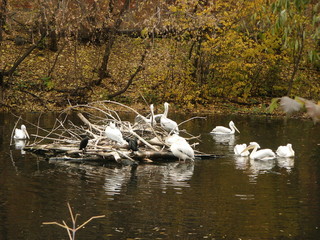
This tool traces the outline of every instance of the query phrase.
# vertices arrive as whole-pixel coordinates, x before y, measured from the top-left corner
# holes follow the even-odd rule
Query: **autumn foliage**
[[[36,1],[1,0],[0,15],[0,86],[1,108],[5,110],[15,109],[36,110],[55,110],[64,107],[70,103],[84,103],[95,100],[114,99],[128,103],[147,103],[161,104],[165,101],[175,102],[177,106],[191,109],[195,106],[213,104],[217,101],[230,101],[245,104],[252,104],[254,99],[277,97],[287,95],[297,95],[318,100],[320,91],[320,3],[315,0],[217,0],[213,1],[201,0],[147,0],[143,1],[131,0],[88,0],[84,1],[68,0],[40,0]]]

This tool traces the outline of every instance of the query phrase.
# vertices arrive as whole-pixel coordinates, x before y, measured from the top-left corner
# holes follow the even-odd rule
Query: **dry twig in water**
[[[78,230],[82,228],[88,223],[92,220],[97,218],[101,218],[105,217],[105,215],[95,216],[92,217],[82,224],[80,226],[76,227],[76,221],[79,214],[77,214],[73,215],[73,213],[69,203],[67,203],[70,215],[72,220],[73,226],[72,228],[68,226],[64,220],[62,222],[63,224],[56,222],[43,222],[43,224],[48,225],[57,225],[67,230],[68,235],[70,240],[75,240],[75,235]]]

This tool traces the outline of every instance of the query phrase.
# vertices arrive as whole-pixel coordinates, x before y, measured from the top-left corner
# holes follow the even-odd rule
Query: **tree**
[[[288,86],[287,95],[290,95],[292,90],[293,84],[301,63],[303,57],[309,55],[309,59],[312,61],[320,61],[320,54],[314,51],[320,38],[320,28],[319,24],[320,20],[318,13],[320,3],[314,3],[313,1],[305,0],[276,0],[271,6],[271,10],[277,15],[273,26],[276,34],[282,34],[282,46],[288,53],[291,59],[292,65],[292,70]],[[306,44],[312,45],[308,47],[309,53],[306,52]]]

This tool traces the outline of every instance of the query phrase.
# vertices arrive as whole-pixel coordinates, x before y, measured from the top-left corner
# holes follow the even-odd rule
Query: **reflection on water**
[[[190,187],[189,181],[191,180],[194,170],[194,162],[172,162],[164,164],[149,164],[131,167],[132,166],[114,167],[107,167],[103,168],[99,167],[93,167],[89,165],[81,165],[59,162],[60,165],[67,167],[70,169],[81,171],[82,178],[89,182],[96,183],[103,175],[103,183],[102,187],[106,195],[113,197],[113,196],[122,194],[123,192],[127,191],[129,185],[131,186],[139,181],[144,181],[152,184],[152,186],[158,186],[160,189],[165,190],[172,187],[176,190],[183,188]]]
[[[272,172],[276,166],[280,168],[284,168],[289,173],[291,172],[294,167],[294,163],[295,159],[293,158],[288,158],[278,157],[274,159],[265,160],[251,159],[249,157],[235,156],[234,155],[234,160],[235,168],[239,170],[246,170],[250,175],[250,176],[254,177],[260,174],[264,174],[270,172]]]
[[[250,164],[249,171],[251,176],[256,176],[259,174],[264,174],[271,171],[276,165],[275,159],[271,159],[266,161],[262,160],[250,159]]]
[[[235,144],[235,136],[234,134],[218,135],[214,134],[210,134],[216,143],[223,144],[231,146],[234,146]]]
[[[292,156],[291,158],[278,157],[277,159],[277,163],[280,168],[284,168],[290,173],[293,168],[294,168],[294,164],[295,160]]]
[[[245,170],[249,168],[249,158],[247,157],[238,156],[234,156],[235,161],[235,165],[236,169],[243,170]]]
[[[182,187],[188,187],[190,186],[188,181],[191,180],[194,170],[194,163],[192,162],[184,163],[170,163],[165,166],[161,167],[162,171],[163,178],[161,181],[161,188],[165,190],[167,186]]]
[[[147,181],[151,183],[158,184],[161,189],[165,190],[169,187],[178,187],[176,188],[188,187],[190,186],[188,181],[191,179],[194,171],[194,163],[182,163],[173,162],[162,165],[144,165],[138,166],[135,170],[128,167],[109,169],[105,179],[104,188],[107,194],[112,196],[120,193],[123,187],[127,185],[129,181],[133,179],[136,181],[140,179],[145,179],[145,176],[149,176],[148,177]]]
[[[20,150],[21,152],[21,154],[25,154],[26,153],[23,149],[26,145],[26,140],[24,140],[14,139],[15,149]]]

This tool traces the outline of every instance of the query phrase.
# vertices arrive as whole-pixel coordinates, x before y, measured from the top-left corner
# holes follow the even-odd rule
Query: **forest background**
[[[311,99],[319,100],[320,86],[320,6],[319,0],[129,0],[0,0],[0,111],[50,111],[59,110],[71,104],[81,104],[93,101],[110,99],[131,105],[147,107],[147,103],[162,104],[166,101],[174,103],[175,108],[193,111],[197,109],[213,110],[218,106],[226,105],[229,110],[242,106],[260,108],[267,105],[271,98],[296,95]]]

